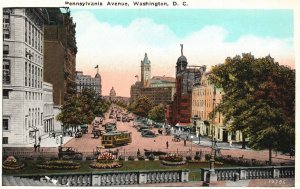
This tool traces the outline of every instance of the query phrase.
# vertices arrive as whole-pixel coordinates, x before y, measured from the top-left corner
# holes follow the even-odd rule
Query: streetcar
[[[112,132],[108,132],[102,135],[102,146],[106,147],[104,148],[110,148],[125,145],[132,142],[132,139],[131,132],[123,131],[110,131]]]

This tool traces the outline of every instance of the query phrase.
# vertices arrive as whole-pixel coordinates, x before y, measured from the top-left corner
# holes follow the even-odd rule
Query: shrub
[[[165,158],[165,156],[164,155],[160,155],[159,158],[159,160],[164,160]]]
[[[44,160],[46,159],[42,156],[38,156],[37,159],[38,160]]]
[[[82,156],[78,154],[76,154],[73,159],[76,160],[82,160]]]
[[[148,159],[152,161],[156,159],[155,158],[154,154],[150,154],[148,157]]]
[[[192,160],[192,157],[190,156],[186,156],[186,160],[189,160],[187,161]]]
[[[25,160],[33,160],[34,159],[33,156],[28,156],[30,157],[25,157]]]
[[[138,160],[145,160],[145,157],[141,155],[139,157],[138,155]]]
[[[208,161],[211,159],[211,155],[209,154],[205,154],[205,160]]]
[[[88,156],[87,155],[86,160],[93,160],[96,159],[92,156]]]
[[[135,157],[133,156],[129,156],[128,159],[130,161],[134,161],[135,159]]]
[[[124,161],[125,159],[125,157],[123,156],[119,156],[118,159],[120,161]]]

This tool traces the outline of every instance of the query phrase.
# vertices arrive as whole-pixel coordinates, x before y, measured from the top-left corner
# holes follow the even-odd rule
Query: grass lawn
[[[35,166],[42,161],[24,160],[25,166],[22,170],[7,170],[3,169],[2,175],[11,175],[34,174],[57,173],[94,173],[106,171],[127,171],[132,170],[130,171],[153,170],[181,170],[185,169],[190,170],[189,177],[191,182],[192,181],[200,180],[200,168],[209,168],[209,162],[199,163],[188,163],[184,165],[180,166],[165,166],[160,163],[160,161],[124,161],[122,167],[113,169],[94,169],[89,167],[89,164],[93,161],[75,161],[80,162],[81,166],[80,168],[72,170],[53,170],[39,169]],[[235,165],[226,164],[222,167],[231,167]]]

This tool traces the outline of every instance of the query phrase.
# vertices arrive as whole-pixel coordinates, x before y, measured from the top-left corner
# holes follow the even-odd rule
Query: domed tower
[[[180,44],[181,48],[181,55],[178,59],[176,65],[176,74],[177,74],[186,69],[188,63],[186,58],[183,54],[183,44]]]
[[[151,73],[151,61],[148,59],[147,54],[148,53],[145,53],[144,60],[141,61],[141,82],[143,86],[143,87],[147,86],[149,79],[150,81]]]
[[[116,93],[114,89],[114,87],[112,87],[112,89],[110,91],[110,96],[109,94],[110,98],[111,101],[115,99],[116,95]]]

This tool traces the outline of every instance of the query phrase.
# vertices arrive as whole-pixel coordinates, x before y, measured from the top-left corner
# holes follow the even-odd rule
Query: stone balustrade
[[[235,180],[241,180],[258,179],[279,178],[293,178],[295,175],[295,167],[293,166],[266,166],[264,167],[241,167],[233,168],[235,167],[225,168],[216,168],[215,171],[217,178],[218,181]],[[210,169],[206,168],[201,168],[202,174],[202,181],[206,181],[210,179],[206,178],[208,177]]]
[[[122,171],[114,172],[116,171],[108,172],[90,173],[85,174],[81,173],[67,173],[49,174],[27,175],[19,175],[19,177],[28,178],[32,178],[40,180],[45,180],[46,178],[45,176],[54,180],[57,180],[57,185],[78,186],[107,186],[130,185],[139,184],[156,183],[160,183],[183,182],[188,182],[189,170],[158,170],[156,171]]]

